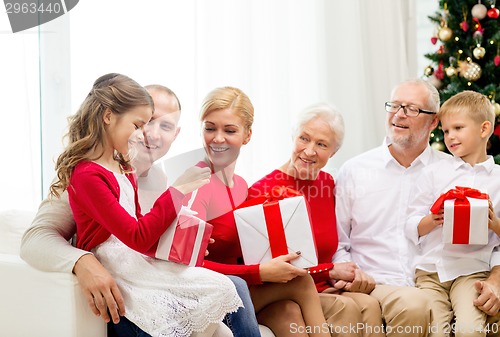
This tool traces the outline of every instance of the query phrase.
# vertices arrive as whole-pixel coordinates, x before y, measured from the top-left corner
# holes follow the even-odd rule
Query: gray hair
[[[418,79],[411,79],[404,81],[400,83],[394,87],[391,93],[392,98],[394,93],[401,85],[407,84],[411,84],[420,85],[426,88],[428,92],[428,103],[427,101],[428,106],[424,107],[424,108],[437,113],[440,108],[440,96],[438,91],[433,84],[428,81],[422,79],[416,78]]]
[[[339,111],[334,106],[324,103],[320,103],[309,106],[298,114],[294,129],[292,134],[294,137],[299,133],[301,128],[310,121],[316,118],[320,118],[330,126],[330,128],[334,135],[336,148],[335,147],[335,151],[339,150],[343,142],[345,131],[344,119]]]

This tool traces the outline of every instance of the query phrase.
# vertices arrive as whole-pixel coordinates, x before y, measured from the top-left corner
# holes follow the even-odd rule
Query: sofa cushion
[[[36,214],[36,211],[17,210],[12,210],[0,211],[0,253],[19,255],[19,251],[21,239],[25,231],[31,224]]]

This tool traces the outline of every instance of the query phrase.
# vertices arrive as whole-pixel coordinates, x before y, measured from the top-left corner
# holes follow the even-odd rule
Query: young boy
[[[445,144],[454,156],[426,167],[417,182],[410,205],[409,217],[405,228],[407,237],[416,246],[414,263],[416,286],[422,289],[432,297],[433,324],[429,327],[431,336],[447,336],[451,333],[460,336],[486,336],[488,329],[497,328],[485,326],[486,314],[474,306],[473,302],[481,288],[483,280],[488,276],[490,268],[500,264],[500,185],[500,168],[486,152],[487,141],[492,133],[495,117],[492,104],[484,95],[471,91],[464,91],[454,96],[443,104],[438,114],[444,132]],[[439,196],[457,186],[470,187],[489,194],[488,244],[483,245],[442,243],[443,208],[436,214],[429,213],[430,208]],[[470,224],[477,227],[482,224]]]

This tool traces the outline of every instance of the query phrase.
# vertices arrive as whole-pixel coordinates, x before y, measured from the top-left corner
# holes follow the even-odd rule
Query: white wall
[[[385,113],[383,107],[393,85],[407,77],[420,76],[426,63],[422,58],[425,48],[432,50],[427,16],[437,8],[436,0],[354,0],[350,1],[330,0],[144,0],[86,0],[81,2],[68,14],[27,32],[12,34],[5,13],[0,13],[0,44],[4,52],[0,53],[2,96],[0,106],[4,122],[13,120],[0,136],[4,156],[0,177],[0,209],[17,208],[34,208],[45,194],[54,175],[53,163],[62,148],[62,139],[66,126],[66,116],[74,113],[97,77],[108,72],[122,72],[143,84],[158,83],[168,86],[178,94],[183,106],[182,131],[168,156],[173,156],[198,147],[201,142],[199,135],[198,109],[205,94],[216,86],[230,85],[242,88],[252,100],[256,109],[253,140],[243,149],[237,171],[251,183],[286,160],[290,150],[290,131],[293,115],[308,105],[320,101],[332,102],[343,112],[346,122],[346,139],[343,147],[326,168],[333,174],[343,162],[352,156],[380,144],[384,134]],[[39,150],[40,138],[44,144],[43,151]],[[40,114],[44,123],[40,129]]]

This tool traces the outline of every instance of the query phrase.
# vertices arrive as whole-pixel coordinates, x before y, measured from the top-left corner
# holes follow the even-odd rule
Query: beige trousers
[[[381,310],[378,301],[369,295],[361,293],[353,293],[345,292],[341,294],[337,294],[324,292],[319,294],[324,315],[332,336],[352,337],[357,336],[382,337],[386,335],[383,332]]]
[[[431,337],[448,337],[450,336],[463,337],[467,336],[482,337],[486,336],[486,323],[487,315],[472,304],[478,295],[474,283],[479,280],[483,280],[487,278],[489,272],[481,272],[459,277],[454,280],[441,283],[436,272],[428,272],[417,269],[416,274],[416,286],[429,294],[432,298],[431,307],[432,305],[433,320],[431,326]]]
[[[387,336],[394,337],[425,337],[429,335],[429,328],[432,316],[431,311],[430,301],[426,293],[420,289],[413,287],[409,287],[386,285],[376,285],[375,289],[369,294],[380,302]]]
[[[487,322],[486,320],[487,330],[487,337],[496,337],[500,336],[500,312],[496,314],[498,315],[492,316],[487,316]]]

